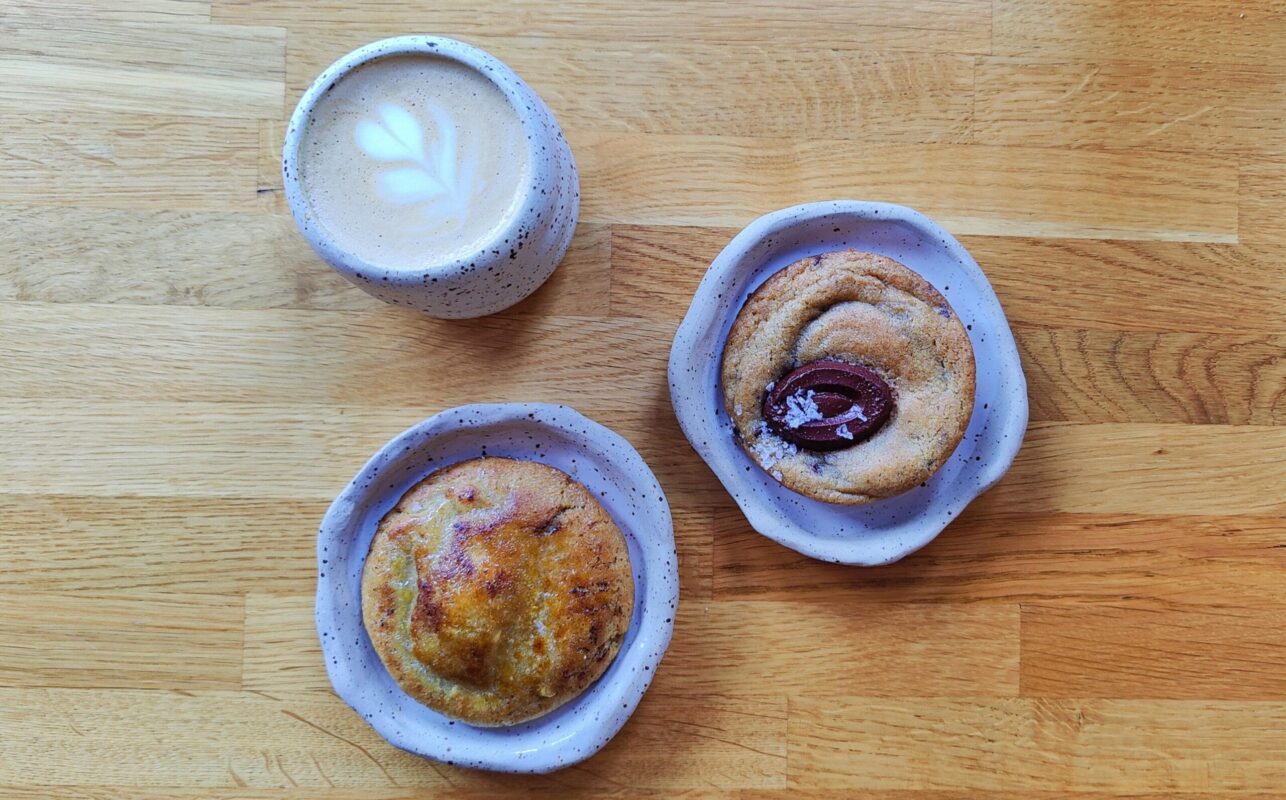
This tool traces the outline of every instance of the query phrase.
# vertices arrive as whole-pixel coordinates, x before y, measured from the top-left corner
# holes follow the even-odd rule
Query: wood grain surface
[[[0,0],[0,673],[0,798],[97,800],[296,797],[323,800],[532,797],[914,800],[1282,797],[1286,774],[1286,10],[1280,0],[1009,0],[422,2],[406,0]],[[454,403],[505,400],[566,401],[625,435],[650,462],[674,507],[683,596],[672,646],[638,712],[600,755],[549,777],[502,776],[438,765],[393,749],[330,692],[312,624],[313,532],[330,499],[374,449],[409,424]],[[864,572],[810,561],[755,534],[682,436],[669,406],[664,371],[670,340],[706,265],[742,224],[782,205],[838,196],[912,204],[959,235],[990,277],[1013,325],[1030,385],[1032,427],[1012,472],[919,555]],[[285,117],[314,74],[346,51],[373,38],[414,31],[470,39],[514,65],[562,121],[581,168],[584,212],[568,260],[537,295],[492,319],[445,323],[386,307],[349,286],[316,258],[295,231],[283,200],[277,162]]]

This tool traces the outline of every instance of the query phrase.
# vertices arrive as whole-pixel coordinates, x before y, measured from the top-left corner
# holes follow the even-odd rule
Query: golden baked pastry
[[[634,591],[626,543],[621,531],[586,488],[561,471],[537,462],[490,457],[473,459],[437,471],[413,486],[380,522],[363,569],[362,607],[365,626],[384,665],[406,692],[433,709],[477,726],[511,725],[539,716],[574,698],[607,669],[623,641],[633,609]]]
[[[964,435],[974,404],[975,362],[967,331],[944,297],[918,274],[886,256],[848,250],[802,259],[777,272],[749,297],[731,328],[724,348],[721,374],[725,406],[742,446],[759,465],[791,490],[829,503],[860,504],[897,494],[923,482],[944,463]]]

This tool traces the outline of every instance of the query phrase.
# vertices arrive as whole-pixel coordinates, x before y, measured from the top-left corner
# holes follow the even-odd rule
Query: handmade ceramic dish
[[[657,480],[637,452],[619,435],[565,406],[517,403],[469,405],[446,410],[414,426],[390,441],[367,463],[332,504],[321,525],[318,541],[319,574],[316,601],[316,622],[329,676],[336,692],[392,744],[411,752],[454,765],[510,772],[548,772],[585,759],[601,748],[623,726],[649,685],[669,641],[678,597],[677,561],[670,510]],[[594,493],[625,535],[635,582],[635,604],[629,630],[616,658],[603,676],[572,701],[535,720],[509,727],[483,728],[452,720],[413,700],[397,685],[379,659],[363,626],[360,595],[361,570],[379,520],[415,482],[443,466],[487,454],[540,461],[566,472]]]
[[[674,339],[668,368],[673,407],[686,437],[730,492],[753,527],[767,537],[811,557],[839,563],[872,566],[893,562],[928,544],[971,501],[1001,478],[1012,462],[1024,436],[1028,413],[1026,385],[1014,339],[995,293],[977,263],[951,235],[915,210],[891,204],[851,201],[832,201],[796,206],[765,215],[742,230],[715,259],[697,289],[690,308]],[[847,248],[887,255],[920,274],[947,298],[967,328],[977,363],[975,403],[966,435],[945,464],[924,484],[899,495],[862,506],[845,506],[815,500],[787,489],[752,461],[734,438],[720,387],[720,359],[729,329],[749,294],[779,269],[802,258]]]

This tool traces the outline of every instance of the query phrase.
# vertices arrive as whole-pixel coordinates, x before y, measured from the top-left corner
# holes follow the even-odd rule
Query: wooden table
[[[0,796],[7,798],[566,798],[597,790],[665,797],[968,799],[983,797],[1280,797],[1286,789],[1286,362],[1286,7],[1278,0],[873,0],[861,3],[746,2],[562,3],[228,0],[3,0],[0,12],[0,634]],[[331,498],[377,446],[411,423],[454,403],[505,400],[565,401],[627,436],[654,467],[675,511],[684,592],[673,644],[637,714],[604,752],[580,766],[546,777],[495,776],[435,765],[391,748],[329,691],[311,620],[314,528]],[[1013,324],[1030,384],[1032,427],[1012,473],[921,554],[868,572],[813,563],[756,535],[682,437],[669,407],[664,372],[670,339],[704,267],[738,227],[763,211],[836,196],[914,205],[959,235],[990,277]],[[397,32],[440,32],[474,41],[512,64],[546,98],[566,129],[582,171],[583,215],[569,259],[537,296],[499,317],[449,324],[386,307],[344,283],[309,252],[284,208],[277,160],[286,114],[315,73],[353,46]]]

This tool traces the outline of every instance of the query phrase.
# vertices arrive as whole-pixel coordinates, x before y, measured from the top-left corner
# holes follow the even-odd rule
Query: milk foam
[[[375,60],[348,73],[317,101],[301,138],[299,172],[313,216],[339,247],[373,264],[395,267],[421,267],[468,255],[493,239],[514,215],[530,180],[529,152],[520,119],[504,93],[473,68],[434,56],[397,56]]]

